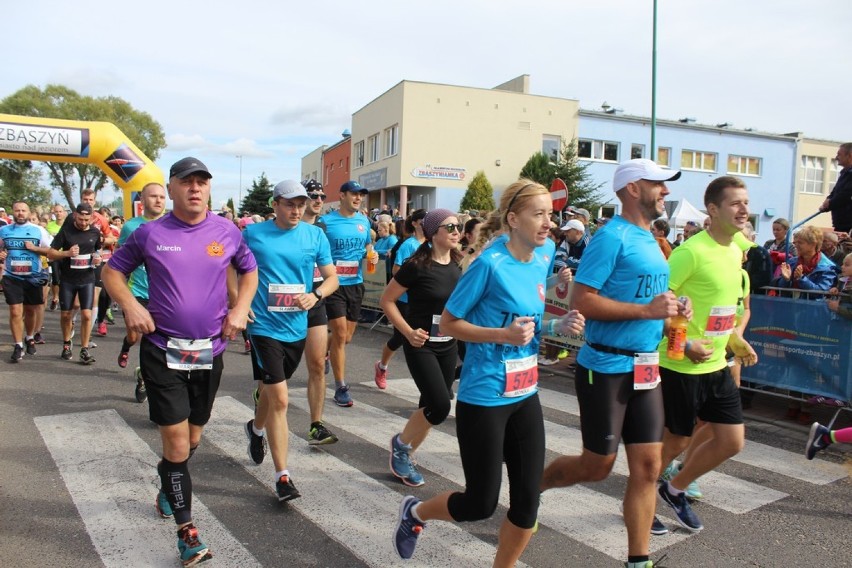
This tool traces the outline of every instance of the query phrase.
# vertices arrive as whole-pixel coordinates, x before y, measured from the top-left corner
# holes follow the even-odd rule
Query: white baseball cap
[[[285,180],[280,182],[273,188],[272,197],[273,201],[279,198],[290,199],[298,197],[303,197],[307,198],[306,190],[302,184],[294,180]]]
[[[585,228],[581,221],[575,219],[571,219],[564,224],[559,230],[566,231],[570,229],[574,229],[581,232],[585,232]]]
[[[677,180],[681,175],[681,171],[677,170],[664,169],[650,159],[633,159],[619,165],[615,172],[613,182],[613,190],[617,191],[627,186],[628,183],[635,182],[641,179],[653,181],[670,181]]]

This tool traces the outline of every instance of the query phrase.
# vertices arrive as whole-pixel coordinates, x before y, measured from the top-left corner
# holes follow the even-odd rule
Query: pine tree
[[[461,201],[460,206],[460,210],[476,210],[482,212],[493,211],[496,207],[493,195],[493,189],[484,172],[479,170],[468,185],[468,188]]]
[[[272,196],[273,184],[269,181],[264,172],[256,180],[252,181],[252,186],[251,188],[241,203],[239,214],[240,218],[245,213],[252,215],[257,214],[264,216],[273,211],[268,202]]]
[[[556,178],[563,179],[568,189],[568,205],[575,207],[587,209],[594,216],[603,204],[607,202],[601,188],[604,184],[595,182],[588,170],[589,164],[578,160],[576,150],[577,142],[575,138],[569,143],[563,143],[561,154],[556,163],[552,162],[552,157],[540,152],[531,156],[520,173],[520,177],[524,177],[537,182],[549,188]]]

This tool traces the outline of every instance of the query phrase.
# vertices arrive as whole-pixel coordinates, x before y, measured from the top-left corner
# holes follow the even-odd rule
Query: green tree
[[[252,181],[252,186],[243,200],[240,207],[239,216],[243,216],[243,213],[254,214],[258,214],[262,216],[272,212],[272,208],[269,205],[269,201],[272,195],[273,184],[269,181],[264,171],[256,180]]]
[[[11,205],[17,201],[25,201],[34,212],[38,207],[49,208],[51,204],[51,191],[41,185],[39,172],[28,161],[2,160],[0,164],[0,203],[6,207],[11,215]]]
[[[232,197],[229,197],[227,201],[226,207],[233,213],[235,211],[234,207],[234,202]]]
[[[491,211],[496,209],[493,193],[493,188],[483,171],[478,171],[468,185],[468,188],[463,197],[460,204],[460,210],[466,210]]]
[[[595,182],[588,170],[589,164],[578,160],[576,152],[576,139],[568,143],[564,143],[558,160],[553,162],[552,157],[540,152],[531,156],[520,172],[520,177],[528,178],[549,188],[556,178],[563,179],[568,189],[568,205],[588,209],[594,216],[606,201],[605,196],[601,190],[604,184]]]
[[[135,109],[127,102],[120,98],[112,96],[96,98],[82,95],[62,85],[49,85],[42,90],[35,86],[29,85],[0,101],[0,113],[34,117],[111,122],[118,128],[151,160],[155,160],[166,144],[162,127],[147,113]],[[110,181],[105,173],[95,165],[54,162],[46,162],[45,167],[50,177],[51,185],[62,192],[70,207],[74,207],[82,189],[90,187],[98,192]]]

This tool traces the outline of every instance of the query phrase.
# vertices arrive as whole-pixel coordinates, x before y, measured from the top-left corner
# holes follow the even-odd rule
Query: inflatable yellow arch
[[[65,162],[91,164],[101,169],[123,190],[123,215],[127,218],[134,216],[133,205],[133,193],[141,190],[148,182],[164,183],[163,172],[123,133],[113,123],[49,119],[4,114],[0,114],[0,158],[54,162]]]

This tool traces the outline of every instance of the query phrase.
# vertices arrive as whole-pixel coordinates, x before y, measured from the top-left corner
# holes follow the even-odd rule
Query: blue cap
[[[369,190],[363,187],[359,182],[352,180],[346,182],[341,186],[340,191],[341,193],[346,192],[358,192],[368,194]]]

